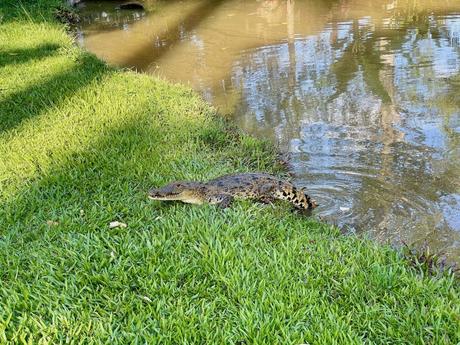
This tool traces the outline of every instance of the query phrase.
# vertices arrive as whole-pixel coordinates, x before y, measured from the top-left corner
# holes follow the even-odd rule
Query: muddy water
[[[348,231],[362,233],[384,242],[420,245],[427,241],[434,250],[445,252],[453,260],[460,261],[460,0],[339,0],[267,0],[190,1],[146,1],[147,11],[116,10],[117,1],[83,3],[80,8],[84,18],[80,36],[81,43],[88,49],[109,62],[191,85],[245,130],[260,137],[269,138],[291,153],[293,172],[298,183],[306,186],[321,205],[316,212],[318,216],[336,223]]]

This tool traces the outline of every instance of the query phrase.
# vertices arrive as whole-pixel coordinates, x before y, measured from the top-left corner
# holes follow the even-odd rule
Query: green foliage
[[[418,273],[422,275],[431,276],[440,276],[445,275],[450,276],[456,272],[458,272],[458,269],[455,264],[447,264],[445,256],[439,253],[431,252],[429,247],[426,242],[421,248],[412,248],[405,244],[401,251],[403,257],[414,270]]]
[[[436,279],[415,274],[393,250],[351,237],[342,237],[336,229],[293,213],[284,203],[272,207],[240,201],[226,212],[212,206],[197,207],[178,203],[152,202],[146,199],[147,188],[178,179],[207,179],[235,171],[272,170],[275,151],[266,143],[229,129],[228,124],[216,118],[214,110],[188,89],[142,75],[114,70],[74,46],[61,26],[37,20],[36,14],[45,10],[46,1],[32,1],[23,6],[34,21],[20,14],[16,22],[10,19],[0,27],[0,271],[0,343],[141,343],[292,344],[309,343],[454,344],[460,342],[460,307],[458,282],[449,275]],[[115,220],[128,224],[126,228],[109,228],[108,223]],[[2,2],[0,8],[5,14],[9,6]]]

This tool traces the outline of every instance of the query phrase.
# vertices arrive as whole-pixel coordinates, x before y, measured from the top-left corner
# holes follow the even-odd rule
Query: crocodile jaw
[[[176,196],[156,196],[148,195],[148,198],[152,200],[168,201],[179,200],[180,200],[180,198]]]
[[[202,199],[200,198],[192,197],[188,197],[180,200],[183,201],[181,202],[187,203],[200,205],[204,203]]]
[[[192,196],[177,195],[173,195],[167,196],[169,195],[159,196],[155,196],[149,195],[148,198],[152,200],[167,201],[181,201],[185,203],[196,204],[203,204],[203,200],[201,198]]]

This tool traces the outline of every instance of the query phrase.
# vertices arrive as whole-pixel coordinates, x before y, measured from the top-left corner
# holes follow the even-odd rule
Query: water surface
[[[315,214],[333,222],[351,232],[363,233],[383,242],[421,245],[426,241],[435,250],[444,252],[453,260],[460,261],[460,0],[414,0],[320,0],[221,1],[190,0],[186,1],[146,1],[146,11],[116,10],[117,2],[86,2],[81,5],[83,20],[79,41],[87,48],[109,62],[190,85],[248,132],[271,140],[290,153],[296,182],[307,187],[320,204]]]

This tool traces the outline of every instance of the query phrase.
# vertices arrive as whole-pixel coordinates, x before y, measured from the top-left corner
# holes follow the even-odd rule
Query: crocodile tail
[[[275,198],[288,201],[295,207],[299,209],[303,209],[307,210],[315,208],[317,206],[315,201],[307,194],[303,188],[299,189],[294,186],[290,185],[286,185],[281,188],[275,192]]]
[[[295,196],[291,202],[293,203],[295,207],[299,209],[310,210],[316,207],[316,202],[307,194],[305,189],[304,188],[298,189],[294,187],[293,192]]]
[[[317,207],[317,205],[316,201],[309,196],[306,192],[305,188],[301,188],[299,192],[298,191],[299,196],[298,196],[301,201],[302,199],[302,204],[304,209],[313,209]]]

